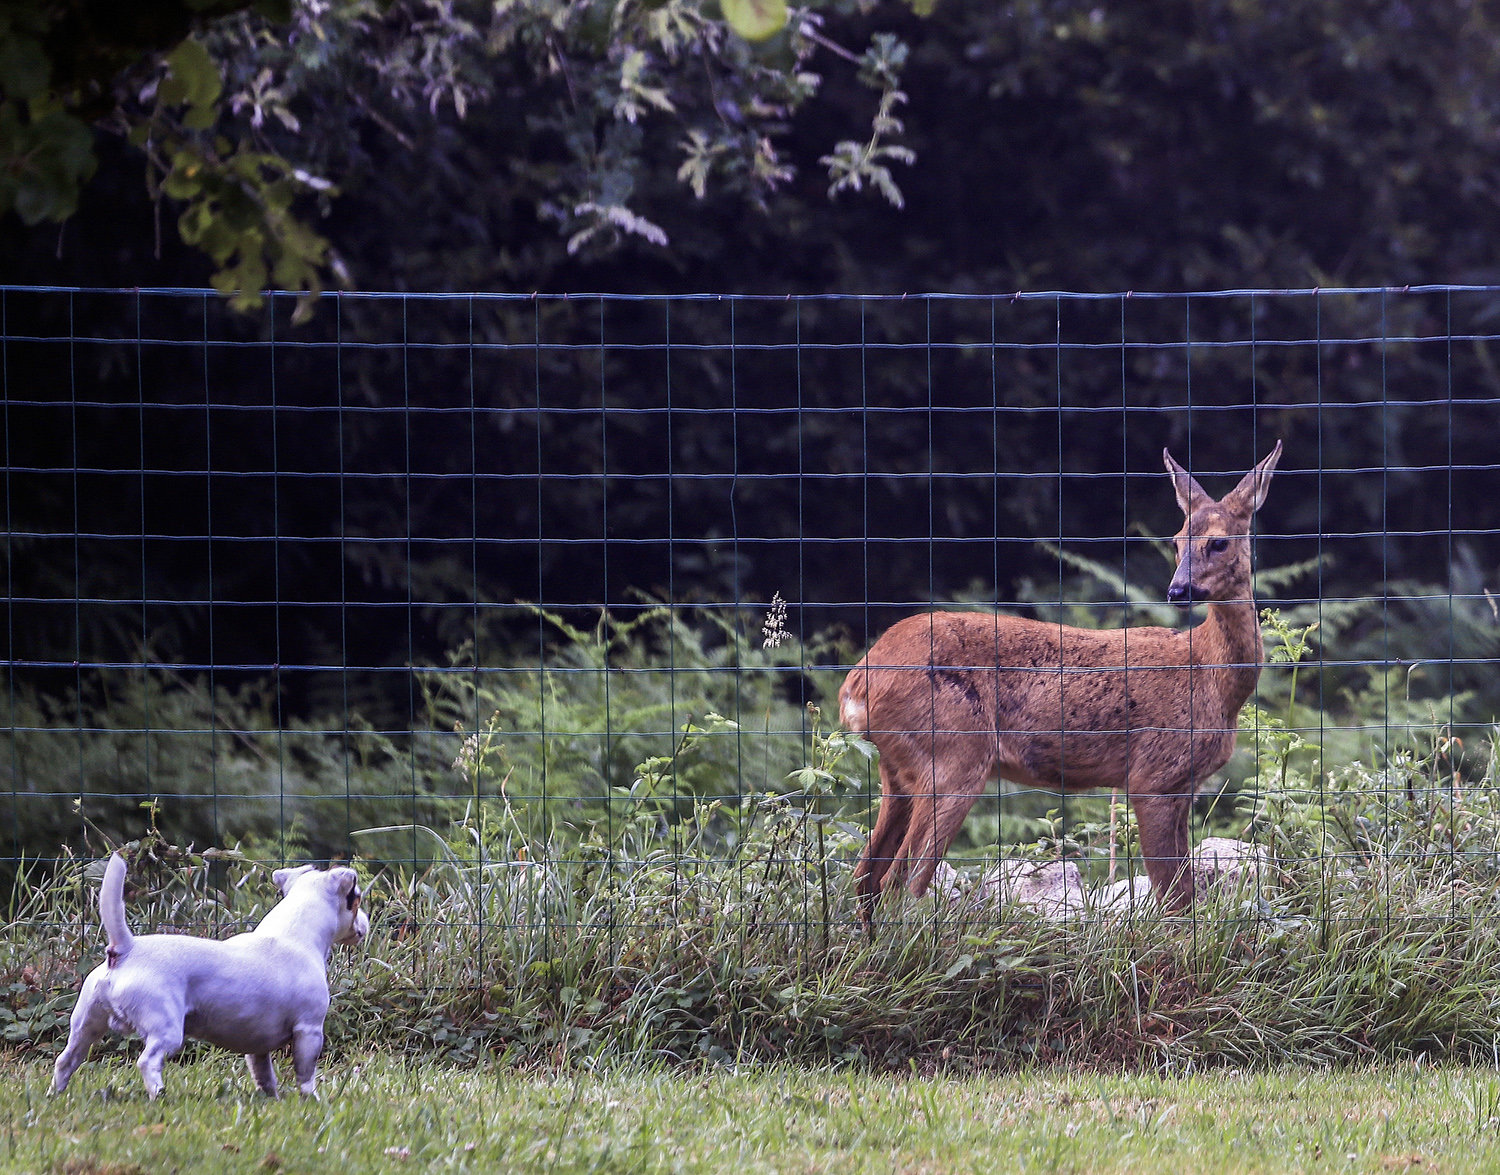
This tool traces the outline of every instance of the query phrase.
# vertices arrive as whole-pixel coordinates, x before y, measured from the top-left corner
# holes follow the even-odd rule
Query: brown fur
[[[1167,597],[1178,603],[1207,602],[1207,619],[1188,631],[1149,627],[1088,630],[1004,615],[937,612],[904,618],[882,635],[846,678],[839,695],[844,726],[866,735],[880,749],[881,805],[871,836],[855,868],[854,883],[866,922],[881,891],[901,884],[920,897],[987,779],[997,774],[1016,783],[1067,791],[1121,787],[1135,810],[1149,879],[1168,910],[1182,910],[1192,903],[1193,885],[1188,867],[1190,806],[1198,783],[1227,762],[1235,747],[1238,712],[1259,679],[1262,645],[1251,587],[1250,521],[1264,499],[1281,445],[1217,502],[1164,450],[1164,459],[1186,522],[1174,540],[1179,561]]]

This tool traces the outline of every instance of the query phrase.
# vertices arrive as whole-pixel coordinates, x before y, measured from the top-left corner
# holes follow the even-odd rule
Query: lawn
[[[167,1070],[167,1091],[156,1105],[147,1101],[134,1068],[113,1056],[85,1066],[62,1098],[46,1098],[47,1062],[0,1060],[0,1170],[105,1175],[183,1171],[328,1172],[423,1170],[574,1172],[749,1172],[1488,1171],[1500,1170],[1500,1075],[1488,1067],[1438,1067],[1412,1062],[1339,1070],[1218,1071],[1183,1076],[1104,1074],[1044,1068],[998,1075],[878,1075],[861,1070],[789,1067],[526,1072],[495,1064],[459,1069],[368,1054],[344,1057],[325,1066],[322,1101],[267,1101],[254,1094],[241,1062],[218,1054]]]

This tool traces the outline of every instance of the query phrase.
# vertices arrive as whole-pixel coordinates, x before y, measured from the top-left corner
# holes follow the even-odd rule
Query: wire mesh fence
[[[80,860],[153,829],[166,845],[235,847],[254,859],[358,857],[403,876],[479,877],[489,919],[581,923],[607,894],[611,928],[659,918],[688,887],[723,877],[777,903],[735,908],[794,926],[804,942],[858,918],[849,876],[881,796],[871,746],[841,730],[837,691],[849,669],[895,621],[934,609],[1013,614],[1089,630],[1184,626],[1188,617],[1165,598],[1182,514],[1162,460],[1164,447],[1217,498],[1281,441],[1285,452],[1254,528],[1255,592],[1267,662],[1243,710],[1235,756],[1190,780],[1193,836],[1258,847],[1251,902],[1296,859],[1325,862],[1319,886],[1374,861],[1443,859],[1450,913],[1476,877],[1496,874],[1494,721],[1500,609],[1492,592],[1500,543],[1498,288],[1437,288],[1156,294],[875,297],[332,295],[309,307],[272,295],[260,315],[233,315],[207,290],[0,290],[5,449],[7,878]],[[1059,793],[990,780],[955,835],[936,901],[990,905],[997,859],[1025,862],[1001,877],[1039,913],[1146,891],[1139,824],[1124,777],[1113,791]],[[622,906],[618,877],[666,871]]]

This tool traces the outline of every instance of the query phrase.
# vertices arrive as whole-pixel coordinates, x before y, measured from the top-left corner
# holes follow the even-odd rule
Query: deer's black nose
[[[1166,594],[1169,602],[1177,604],[1183,604],[1191,602],[1193,597],[1191,586],[1184,584],[1173,583],[1169,587]]]

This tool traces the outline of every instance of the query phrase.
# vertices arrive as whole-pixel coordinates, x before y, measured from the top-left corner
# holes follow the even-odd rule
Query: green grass
[[[855,1069],[771,1067],[521,1071],[486,1060],[465,1069],[374,1055],[345,1056],[325,1066],[322,1101],[267,1101],[254,1094],[239,1059],[220,1055],[168,1068],[164,1098],[148,1103],[134,1068],[114,1058],[82,1068],[66,1095],[45,1098],[49,1069],[43,1061],[0,1060],[0,1171],[128,1174],[177,1170],[339,1172],[379,1170],[717,1172],[1195,1171],[1493,1171],[1500,1167],[1500,1077],[1491,1069],[1399,1064],[1336,1070],[1282,1069],[1173,1076],[1039,1068],[999,1075],[878,1075]]]

